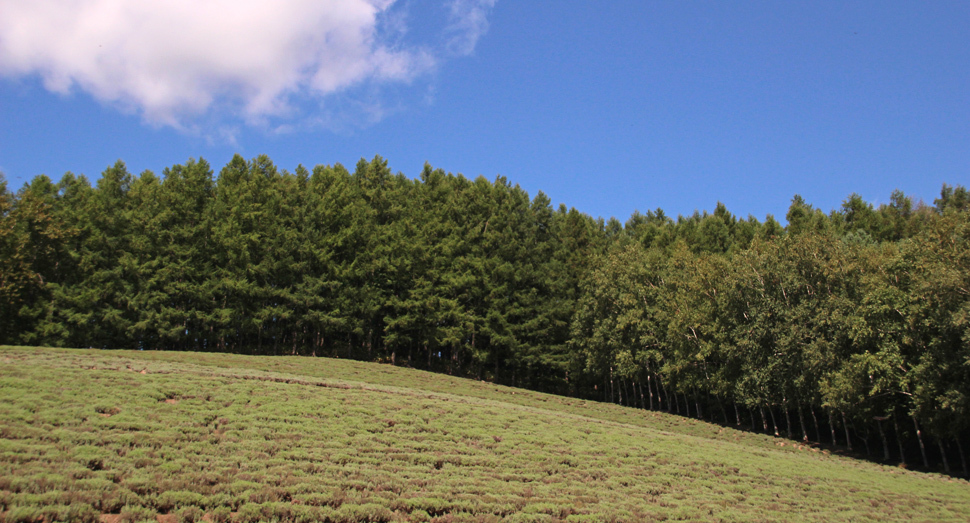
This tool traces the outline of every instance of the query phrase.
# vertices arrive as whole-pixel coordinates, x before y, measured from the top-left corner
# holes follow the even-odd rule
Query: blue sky
[[[281,169],[341,162],[351,168],[359,159],[382,155],[394,170],[416,177],[425,163],[470,177],[503,175],[533,195],[540,189],[554,200],[593,215],[626,220],[633,211],[662,208],[672,216],[713,208],[719,200],[739,216],[772,214],[782,220],[794,193],[828,212],[854,192],[877,204],[886,202],[894,188],[932,203],[944,182],[970,186],[970,2],[775,2],[504,0],[278,0],[239,14],[230,0],[153,2],[120,15],[107,0],[35,0],[33,10],[18,0],[0,0],[0,166],[13,190],[41,172],[57,180],[66,170],[94,177],[119,158],[135,173],[204,157],[218,170],[237,152],[248,158],[267,153]],[[185,27],[152,27],[167,16]]]

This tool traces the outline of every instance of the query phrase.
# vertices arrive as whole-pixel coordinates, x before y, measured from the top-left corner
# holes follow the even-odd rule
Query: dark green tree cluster
[[[203,159],[133,177],[119,161],[94,183],[69,173],[56,183],[41,175],[14,194],[0,183],[0,343],[329,356],[388,362],[685,415],[883,454],[883,459],[949,465],[948,457],[957,455],[966,470],[963,441],[970,431],[970,195],[965,188],[946,186],[932,207],[894,192],[888,204],[874,207],[855,194],[828,215],[795,196],[783,226],[775,220],[738,219],[719,203],[713,212],[672,219],[659,210],[633,214],[627,222],[596,220],[564,205],[556,209],[542,192],[533,198],[504,178],[471,180],[426,165],[418,180],[392,173],[382,158],[359,162],[352,173],[340,165],[280,170],[265,156],[248,161],[236,155],[217,175]]]
[[[970,425],[970,215],[966,189],[945,186],[934,207],[915,204],[901,192],[893,193],[890,204],[875,208],[852,194],[840,209],[827,215],[794,197],[785,230],[770,218],[763,224],[734,220],[719,207],[715,214],[673,221],[637,216],[591,265],[574,317],[570,345],[583,357],[586,371],[598,377],[603,399],[638,407],[659,409],[806,440],[821,441],[881,455],[885,461],[917,459],[924,468],[935,462],[950,471],[948,456],[958,456],[966,474],[964,443]]]
[[[41,175],[14,195],[2,187],[2,273],[0,342],[83,347],[218,351],[260,354],[306,354],[384,361],[564,391],[570,358],[565,348],[579,283],[603,225],[574,210],[554,209],[542,192],[534,198],[504,178],[471,180],[426,166],[417,181],[391,172],[385,160],[360,161],[352,173],[340,165],[279,171],[265,155],[248,162],[237,155],[216,176],[206,161],[192,161],[165,169],[160,177],[149,171],[133,177],[120,162],[106,170],[93,187],[85,177],[66,174],[58,184]]]

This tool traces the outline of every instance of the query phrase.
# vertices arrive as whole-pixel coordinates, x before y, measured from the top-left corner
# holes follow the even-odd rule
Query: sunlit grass
[[[388,366],[328,359],[252,357],[213,354],[88,351],[4,348],[0,350],[0,510],[5,521],[97,521],[109,513],[117,521],[154,521],[162,513],[183,521],[329,521],[859,521],[965,521],[970,519],[970,484],[936,475],[921,474],[777,444],[772,438],[667,415],[559,397]]]

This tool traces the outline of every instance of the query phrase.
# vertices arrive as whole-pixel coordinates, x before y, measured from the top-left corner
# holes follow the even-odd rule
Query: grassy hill
[[[4,347],[0,349],[0,521],[162,521],[331,521],[335,522],[450,521],[970,521],[970,485],[965,481],[852,460],[782,440],[659,413],[589,402],[384,365],[318,358],[256,357],[216,354],[42,349]]]

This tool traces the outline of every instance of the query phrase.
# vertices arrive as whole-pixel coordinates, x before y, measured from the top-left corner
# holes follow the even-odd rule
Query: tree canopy
[[[281,170],[264,155],[248,161],[237,155],[217,173],[202,159],[133,177],[119,160],[94,182],[67,172],[58,183],[39,175],[14,194],[0,177],[0,342],[10,344],[309,355],[382,361],[643,408],[661,409],[804,439],[876,448],[905,462],[918,447],[923,467],[957,452],[964,463],[962,441],[970,431],[970,197],[965,187],[944,185],[932,207],[895,191],[887,204],[873,206],[854,193],[828,215],[795,195],[783,226],[774,219],[738,218],[719,202],[713,211],[671,218],[660,209],[634,214],[626,221],[596,219],[563,205],[555,209],[546,194],[530,195],[503,177],[470,179],[426,165],[417,180],[393,173],[383,157],[360,161],[351,172],[340,164]]]

